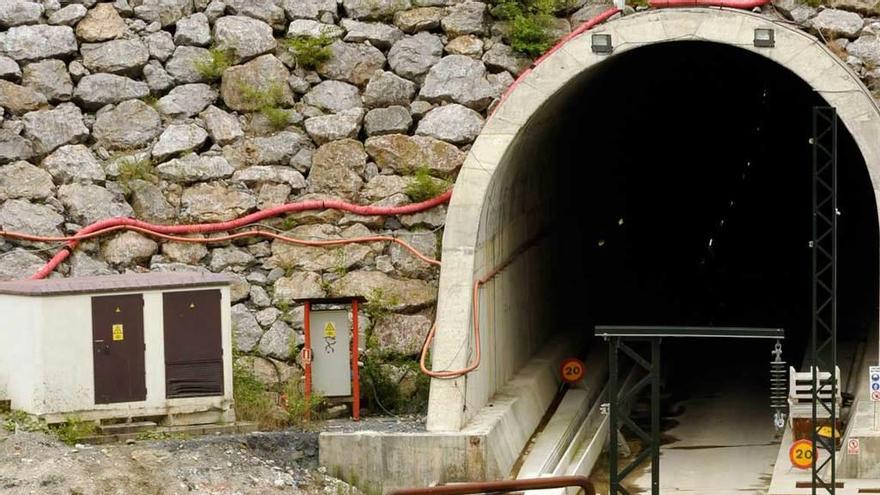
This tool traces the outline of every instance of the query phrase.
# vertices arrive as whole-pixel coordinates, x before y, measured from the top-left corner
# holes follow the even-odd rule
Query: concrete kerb
[[[570,81],[606,59],[646,45],[687,40],[725,44],[738,47],[770,59],[791,70],[837,108],[841,121],[853,136],[867,163],[876,196],[880,199],[880,150],[875,146],[880,134],[880,110],[867,89],[853,72],[814,37],[791,26],[749,12],[712,8],[691,8],[648,11],[612,20],[571,40],[528,74],[489,120],[467,157],[450,205],[443,243],[444,271],[453,271],[448,275],[441,274],[438,307],[438,329],[432,354],[434,362],[463,364],[453,359],[463,345],[470,345],[470,318],[462,315],[442,316],[448,311],[470,307],[470,291],[461,288],[469,286],[475,276],[473,253],[478,252],[479,239],[485,238],[480,225],[491,184],[504,169],[505,155],[528,121],[536,116],[549,99]],[[455,431],[468,421],[461,387],[468,387],[466,379],[453,382],[432,381],[427,425],[429,431]],[[612,55],[593,55],[590,46],[592,33],[611,34],[615,49]],[[772,28],[776,34],[776,46],[772,48],[756,48],[752,42],[756,28]],[[484,359],[492,359],[493,349],[484,348]],[[483,404],[468,404],[468,411],[478,410]],[[450,386],[457,388],[454,394],[448,392]]]

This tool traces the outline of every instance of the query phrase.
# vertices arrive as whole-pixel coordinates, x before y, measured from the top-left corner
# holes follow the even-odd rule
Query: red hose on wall
[[[135,227],[148,231],[167,235],[221,232],[246,226],[264,219],[288,213],[313,210],[334,209],[365,216],[381,215],[386,216],[416,213],[430,209],[449,201],[453,191],[447,192],[429,200],[404,206],[390,207],[380,207],[365,205],[358,205],[336,200],[313,200],[287,204],[257,212],[231,221],[188,225],[163,225],[153,224],[126,217],[112,218],[96,222],[78,231],[76,235],[80,236],[122,225]],[[41,279],[46,277],[64,261],[78,244],[80,240],[70,240],[62,250],[55,254],[48,262],[29,279]]]
[[[722,7],[748,10],[768,4],[771,0],[650,0],[649,5],[655,8],[684,7],[692,7],[696,6],[709,7]]]

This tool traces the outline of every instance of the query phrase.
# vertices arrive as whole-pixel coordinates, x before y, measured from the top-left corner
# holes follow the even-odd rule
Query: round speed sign
[[[815,452],[812,442],[806,439],[802,439],[793,443],[789,452],[791,464],[795,467],[801,469],[809,469],[812,465]]]
[[[570,384],[578,382],[584,377],[585,371],[585,366],[583,362],[576,358],[567,358],[562,362],[560,370],[563,381]]]

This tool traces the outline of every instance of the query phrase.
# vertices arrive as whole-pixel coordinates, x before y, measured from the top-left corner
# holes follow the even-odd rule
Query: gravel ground
[[[403,415],[394,417],[374,417],[362,418],[359,422],[354,422],[348,419],[339,419],[325,420],[321,425],[321,430],[329,432],[340,432],[349,433],[359,431],[371,431],[387,433],[407,433],[426,432],[425,424],[426,418],[422,416]]]
[[[317,468],[317,434],[306,432],[281,432],[207,437],[183,440],[140,441],[130,444],[70,447],[43,433],[21,433],[0,437],[0,493],[12,495],[37,494],[56,495],[153,495],[198,494],[250,495],[280,493],[328,494],[335,495],[360,494],[357,490],[341,481],[324,474],[323,468]]]

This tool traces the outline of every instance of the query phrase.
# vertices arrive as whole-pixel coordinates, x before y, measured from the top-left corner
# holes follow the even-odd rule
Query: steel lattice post
[[[835,494],[836,487],[837,383],[836,343],[837,323],[837,265],[836,261],[837,245],[837,111],[831,107],[813,107],[812,168],[812,311],[811,342],[812,396],[811,433],[814,449],[812,469],[812,494],[823,493]],[[831,433],[827,438],[819,434],[820,413],[828,416]],[[830,374],[827,382],[821,380],[821,374],[823,370]],[[827,404],[822,399],[823,395],[830,398]]]
[[[639,338],[609,337],[609,383],[608,387],[609,419],[609,495],[630,494],[622,485],[622,481],[639,466],[650,459],[651,463],[651,495],[659,495],[660,453],[660,338]],[[646,445],[627,466],[620,470],[618,454],[618,431],[623,425]],[[650,385],[651,391],[651,424],[650,433],[646,431],[629,417],[630,404],[644,388]],[[645,376],[625,391],[619,391],[619,363],[620,353],[624,354],[645,372]],[[648,359],[644,357],[626,343],[626,339],[650,343]]]

